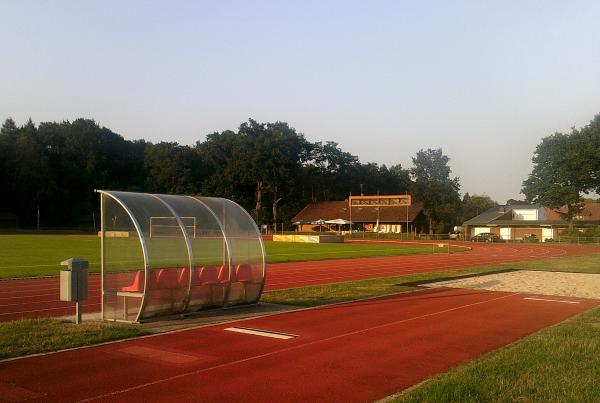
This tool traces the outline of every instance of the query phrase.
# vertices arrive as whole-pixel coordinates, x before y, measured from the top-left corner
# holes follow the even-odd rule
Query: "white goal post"
[[[149,234],[150,238],[155,237],[182,237],[181,229],[175,217],[170,217],[152,216],[150,219],[150,232]],[[180,217],[181,220],[190,238],[195,239],[196,237],[196,217]]]

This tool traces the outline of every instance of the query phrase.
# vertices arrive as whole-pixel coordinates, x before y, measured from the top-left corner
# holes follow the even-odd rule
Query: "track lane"
[[[454,289],[435,289],[313,309],[283,313],[270,316],[76,350],[0,363],[0,396],[25,395],[32,401],[138,401],[151,402],[174,401],[219,401],[260,402],[267,401],[356,402],[373,401],[409,387],[441,371],[500,347],[597,305],[600,301],[573,299],[577,304],[526,301],[527,294]],[[282,340],[224,331],[233,325],[296,334],[296,339]]]
[[[394,276],[457,269],[481,265],[515,262],[554,257],[559,257],[596,252],[600,252],[599,247],[496,244],[484,244],[456,243],[470,247],[474,250],[452,254],[410,255],[282,263],[269,265],[265,287],[267,291],[380,277]],[[5,321],[25,318],[74,315],[73,303],[59,301],[59,277],[40,278],[0,281],[0,321]],[[84,312],[100,311],[100,275],[89,275],[89,299],[83,303]],[[352,240],[356,243],[391,243],[388,241],[370,241]],[[391,242],[401,244],[408,242]]]

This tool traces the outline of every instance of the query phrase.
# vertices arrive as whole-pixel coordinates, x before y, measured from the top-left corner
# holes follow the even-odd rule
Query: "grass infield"
[[[59,263],[64,260],[74,256],[86,258],[89,262],[89,272],[99,272],[100,266],[100,242],[99,238],[92,236],[38,235],[0,235],[0,278],[32,277],[50,275],[57,275],[61,267]],[[270,263],[380,256],[386,256],[416,254],[428,254],[434,251],[432,246],[354,244],[311,244],[275,242],[267,241],[266,245],[268,261]],[[118,240],[123,243],[122,254],[138,264],[142,265],[141,248],[137,240],[133,238],[129,239]],[[175,258],[179,264],[186,264],[188,256],[183,256],[178,252]],[[184,247],[179,241],[177,251]],[[451,252],[463,249],[451,248]],[[165,258],[173,260],[172,255]]]

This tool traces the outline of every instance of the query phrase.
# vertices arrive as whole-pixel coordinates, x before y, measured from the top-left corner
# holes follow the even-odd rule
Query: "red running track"
[[[10,401],[29,399],[33,401],[101,401],[162,402],[167,401],[296,402],[355,402],[374,401],[404,389],[462,362],[498,348],[597,305],[600,301],[562,298],[550,300],[528,300],[526,294],[457,289],[434,289],[395,296],[292,312],[111,344],[10,361],[0,362],[0,398]],[[226,331],[232,325],[295,334],[296,338],[284,340]]]
[[[492,244],[466,244],[474,249],[470,251],[450,254],[415,255],[331,260],[269,264],[265,291],[372,278],[457,269],[473,266],[490,264],[505,263],[599,252],[599,247]],[[47,278],[12,280],[0,281],[0,321],[5,321],[23,318],[74,315],[74,304],[59,301],[59,278]],[[100,277],[92,274],[89,278],[89,299],[84,302],[84,312],[96,312],[100,310]]]

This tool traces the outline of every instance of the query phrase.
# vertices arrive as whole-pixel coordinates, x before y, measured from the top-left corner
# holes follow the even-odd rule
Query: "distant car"
[[[450,233],[449,236],[450,239],[459,239],[461,236],[461,232],[459,231],[454,231]]]
[[[501,240],[501,238],[497,235],[492,233],[486,232],[488,233],[480,233],[472,237],[471,240],[473,242],[497,242]]]

